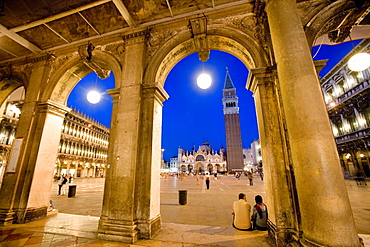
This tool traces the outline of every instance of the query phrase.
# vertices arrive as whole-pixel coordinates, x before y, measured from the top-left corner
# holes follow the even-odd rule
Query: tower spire
[[[224,85],[224,89],[228,89],[235,88],[230,76],[229,71],[227,66],[226,69],[226,73]]]

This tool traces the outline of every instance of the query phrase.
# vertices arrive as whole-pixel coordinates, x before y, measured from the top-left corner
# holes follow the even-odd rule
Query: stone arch
[[[314,16],[307,15],[302,21],[305,27],[305,31],[308,42],[311,48],[316,38],[323,35],[336,30],[341,23],[336,23],[341,20],[343,16],[347,15],[356,8],[354,2],[342,1],[337,1],[323,8],[318,5]]]
[[[26,86],[28,82],[26,75],[23,73],[16,72],[12,71],[11,72],[5,71],[0,71],[0,105],[2,105],[11,93],[12,93],[17,89],[23,86],[24,86],[24,90],[26,90]]]
[[[208,164],[207,167],[207,172],[212,173],[214,172],[214,168],[212,164]]]
[[[217,173],[218,172],[222,172],[223,171],[220,164],[216,164],[215,166],[216,168]]]
[[[51,100],[62,104],[66,104],[67,99],[70,93],[76,84],[84,77],[94,71],[84,64],[79,55],[76,53],[64,63],[55,71],[51,77],[50,82],[51,82],[47,87],[43,95],[43,100]],[[106,70],[113,72],[115,79],[115,86],[119,87],[122,75],[122,65],[115,56],[106,52],[98,51],[94,51],[94,55],[92,61],[98,65],[101,69]],[[63,63],[60,60],[59,63]]]
[[[198,173],[202,173],[205,169],[204,170],[204,166],[202,162],[198,162],[195,164],[195,168],[194,171]]]
[[[234,28],[215,25],[208,28],[209,35],[207,35],[210,50],[218,50],[223,51],[235,56],[243,62],[248,69],[263,67],[267,67],[269,65],[267,55],[261,45],[251,36]],[[169,41],[158,50],[148,64],[144,77],[144,83],[150,84],[155,83],[160,83],[163,87],[168,74],[177,63],[184,58],[189,55],[197,52],[193,39],[189,36],[189,32],[184,32]]]
[[[202,154],[198,154],[196,157],[196,161],[204,161],[205,160],[205,156]]]

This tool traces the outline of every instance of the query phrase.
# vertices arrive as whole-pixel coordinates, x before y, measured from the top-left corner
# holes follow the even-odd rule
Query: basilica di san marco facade
[[[222,173],[227,172],[226,159],[226,153],[224,148],[222,146],[217,152],[212,148],[208,142],[204,142],[196,151],[194,147],[190,152],[181,148],[178,148],[178,157],[177,170],[181,173],[185,172],[188,173],[199,173],[203,174],[207,172],[211,173]]]

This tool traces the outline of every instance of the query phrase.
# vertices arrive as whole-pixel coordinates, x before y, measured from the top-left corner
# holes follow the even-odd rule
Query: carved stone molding
[[[167,75],[174,65],[188,54],[190,54],[196,52],[194,43],[191,39],[175,47],[172,51],[167,54],[163,60],[163,61],[158,69],[158,72],[155,81],[158,82],[164,82]]]
[[[254,13],[248,13],[248,14],[230,17],[214,20],[213,19],[212,24],[216,24],[228,26],[239,30],[250,35],[250,36],[254,37],[257,42],[261,44],[266,44],[266,40],[267,40],[264,34],[264,29],[263,25],[264,21],[263,17],[259,17]]]
[[[147,31],[149,31],[147,43],[147,55],[148,61],[154,55],[159,48],[163,46],[164,42],[165,43],[178,34],[189,29],[186,27],[175,28],[167,29],[165,28],[161,29],[157,27],[152,27]]]
[[[205,17],[199,17],[201,18],[191,19],[190,22],[190,26],[193,36],[194,43],[200,60],[204,62],[208,60],[210,52],[208,40],[207,35],[207,18]]]
[[[148,30],[144,30],[136,32],[135,32],[124,35],[122,38],[124,42],[125,46],[137,43],[144,42],[146,40],[147,40],[149,34]]]
[[[38,105],[41,113],[48,113],[64,118],[66,113],[67,113],[72,110],[71,109],[71,108],[64,106],[64,105],[57,102],[55,102],[51,100],[48,100],[44,102],[39,102]]]
[[[79,46],[78,52],[80,56],[81,61],[89,68],[96,73],[99,77],[99,78],[104,79],[108,78],[110,74],[110,70],[103,69],[101,66],[94,61],[93,54],[89,54],[89,53],[88,49],[89,45]]]
[[[103,48],[103,50],[108,52],[114,55],[118,55],[116,56],[119,57],[125,52],[125,45],[124,41],[122,41],[120,42],[108,44]]]

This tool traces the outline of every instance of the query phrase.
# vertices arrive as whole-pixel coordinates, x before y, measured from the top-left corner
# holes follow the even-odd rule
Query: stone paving
[[[161,177],[161,214],[163,222],[172,223],[200,225],[230,227],[232,223],[232,204],[238,197],[239,192],[246,193],[249,204],[254,205],[254,196],[258,194],[265,198],[265,193],[264,184],[259,177],[254,180],[254,186],[249,186],[249,182],[245,176],[238,180],[230,176],[221,176],[216,180],[212,178],[210,189],[206,190],[204,181],[201,177],[198,184],[195,177],[189,177],[182,179],[170,176],[166,179]],[[100,217],[103,193],[104,179],[100,178],[94,179],[75,179],[71,184],[77,184],[77,190],[76,197],[72,198],[65,196],[57,196],[57,182],[54,182],[52,194],[51,198],[55,207],[62,213],[85,215],[96,216]],[[179,205],[178,190],[187,190],[187,205]]]
[[[195,177],[188,177],[182,180],[175,177],[161,178],[161,212],[163,224],[163,228],[159,235],[151,240],[140,240],[133,245],[96,239],[97,226],[101,210],[104,184],[104,178],[75,179],[72,183],[77,185],[77,192],[75,197],[57,196],[57,182],[53,182],[52,197],[54,207],[58,209],[59,213],[45,219],[25,224],[17,224],[6,227],[0,227],[0,246],[95,246],[212,246],[272,246],[266,232],[260,231],[245,232],[239,231],[231,227],[231,220],[232,203],[237,197],[240,192],[246,193],[249,203],[253,205],[253,197],[258,194],[265,198],[264,182],[258,177],[254,179],[254,186],[249,186],[247,178],[243,177],[239,180],[229,176],[223,176],[216,179],[212,178],[210,189],[206,191],[204,180],[200,179],[198,184]],[[365,246],[370,246],[370,186],[357,186],[355,182],[347,179],[346,183],[358,231],[365,242]],[[187,190],[187,205],[178,205],[178,190]]]
[[[249,182],[247,178],[243,176],[238,180],[230,176],[220,176],[217,181],[213,177],[210,186],[210,190],[206,190],[204,180],[201,178],[198,184],[195,177],[187,177],[182,180],[171,176],[166,179],[161,177],[161,214],[163,222],[171,223],[201,225],[227,227],[231,226],[232,220],[231,216],[232,208],[232,203],[236,200],[239,193],[242,192],[246,194],[250,204],[254,205],[254,196],[258,194],[265,198],[264,182],[257,176],[254,180],[254,186],[249,186]],[[77,190],[76,197],[72,198],[65,196],[57,196],[57,181],[54,182],[52,190],[52,199],[55,207],[62,213],[96,216],[100,217],[102,202],[104,183],[104,178],[87,178],[83,179],[75,179],[71,184],[77,184]],[[367,186],[357,186],[354,180],[346,180],[347,188],[357,228],[359,234],[370,234],[370,184]],[[178,190],[187,190],[187,205],[181,206],[178,200]]]

